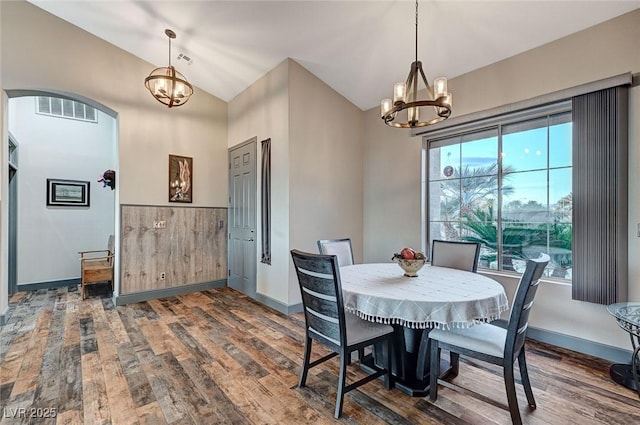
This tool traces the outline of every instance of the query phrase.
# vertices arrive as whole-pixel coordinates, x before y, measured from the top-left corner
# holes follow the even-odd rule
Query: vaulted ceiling
[[[415,2],[402,0],[392,1],[182,1],[154,0],[82,1],[30,0],[33,4],[157,66],[168,66],[168,39],[163,32],[168,27],[178,35],[172,43],[172,64],[198,87],[228,102],[286,58],[292,58],[363,110],[377,106],[382,98],[390,97],[393,84],[406,78],[415,55]],[[419,28],[418,55],[430,80],[440,75],[452,78],[565,36],[640,7],[640,0],[630,1],[479,1],[422,1],[419,6]],[[180,53],[192,59],[191,63],[177,58]],[[146,75],[140,75],[141,85]]]

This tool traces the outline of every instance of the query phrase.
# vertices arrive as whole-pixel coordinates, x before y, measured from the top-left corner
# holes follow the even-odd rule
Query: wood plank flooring
[[[228,288],[116,307],[108,296],[92,293],[83,302],[76,287],[17,293],[11,298],[8,323],[0,329],[0,424],[308,424],[340,423],[374,425],[379,424],[511,424],[500,370],[490,365],[462,358],[459,377],[441,387],[437,402],[407,396],[396,389],[386,391],[379,380],[346,394],[343,419],[333,419],[339,361],[333,360],[311,370],[307,389],[296,388],[303,350],[303,315],[284,316]],[[609,379],[607,362],[540,343],[526,343],[531,380],[538,408],[529,412],[521,385],[517,388],[524,424],[592,424],[640,424],[640,402],[636,393],[618,385]],[[364,376],[355,363],[349,367],[349,381]],[[477,394],[485,395],[494,401],[483,401]],[[48,412],[50,417],[55,408],[55,418],[43,418]]]

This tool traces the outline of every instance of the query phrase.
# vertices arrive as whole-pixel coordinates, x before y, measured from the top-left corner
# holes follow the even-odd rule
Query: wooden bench
[[[113,291],[113,268],[114,246],[114,235],[110,235],[108,239],[108,246],[106,250],[98,250],[80,251],[81,271],[81,292],[83,301],[86,298],[85,287],[90,284],[105,282],[109,282]]]

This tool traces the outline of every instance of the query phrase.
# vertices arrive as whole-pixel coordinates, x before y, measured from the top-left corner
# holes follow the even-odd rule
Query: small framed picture
[[[193,184],[192,180],[193,166],[193,159],[189,157],[174,155],[169,155],[169,182],[168,186],[169,192],[169,202],[192,203]]]
[[[90,206],[90,181],[83,181],[56,179],[49,178],[47,181],[47,206],[63,206],[86,207]]]

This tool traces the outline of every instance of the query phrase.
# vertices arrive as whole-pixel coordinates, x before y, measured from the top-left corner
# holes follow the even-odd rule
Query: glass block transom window
[[[38,96],[36,102],[36,112],[39,114],[72,119],[89,122],[97,123],[97,114],[96,109],[83,103],[67,99],[52,97]]]

